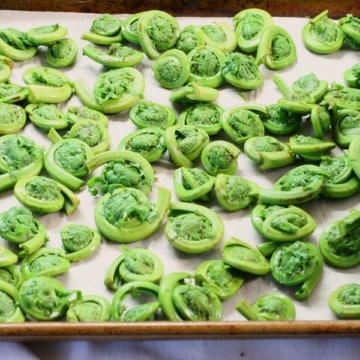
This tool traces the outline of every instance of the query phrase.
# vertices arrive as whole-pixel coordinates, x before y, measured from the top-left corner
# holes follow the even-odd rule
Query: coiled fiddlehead
[[[140,281],[131,281],[121,286],[116,292],[112,300],[111,307],[111,319],[114,321],[128,322],[149,321],[154,320],[157,315],[160,305],[158,300],[159,286],[151,282],[138,280]],[[156,298],[152,301],[136,305],[130,308],[125,305],[125,301],[127,296],[137,297],[144,293]]]
[[[236,294],[243,284],[244,280],[240,273],[230,266],[226,264],[221,260],[207,260],[200,263],[195,270],[194,274],[196,283],[201,286],[207,288],[215,294],[216,294],[221,301],[223,301],[230,298]]]
[[[10,284],[11,285],[18,289],[21,285],[23,281],[23,279],[21,275],[20,270],[18,266],[14,264],[6,266],[0,268],[0,280]]]
[[[121,248],[122,254],[113,261],[107,270],[104,281],[105,285],[110,289],[116,291],[122,283],[134,281],[144,281],[158,283],[163,275],[164,269],[161,259],[151,250],[144,248],[129,248],[122,246]]]
[[[95,222],[100,233],[106,238],[112,241],[122,243],[130,243],[145,239],[154,233],[160,226],[169,206],[170,198],[170,191],[164,188],[158,188],[158,196],[155,204],[151,202],[145,194],[139,190],[131,188],[120,188],[115,190],[112,194],[108,193],[103,196],[98,202],[95,208]]]
[[[18,132],[25,126],[26,122],[26,113],[24,109],[20,106],[15,104],[0,103],[0,135],[14,134]]]
[[[186,105],[190,105],[215,101],[219,95],[219,91],[212,87],[200,85],[193,81],[173,91],[171,95],[169,96],[169,100],[174,103],[181,103]]]
[[[232,52],[236,47],[236,36],[233,27],[224,22],[215,22],[207,24],[201,26],[202,32],[203,30],[204,36],[205,44],[216,47],[225,53]]]
[[[98,176],[92,177],[87,184],[91,195],[111,193],[116,189],[120,187],[128,187],[137,189],[145,193],[149,193],[155,181],[154,171],[150,164],[142,155],[126,150],[110,150],[98,154],[92,158],[86,163],[90,173],[91,172],[103,165],[102,173]]]
[[[89,146],[83,141],[78,139],[71,138],[58,141],[51,145],[45,156],[44,162],[44,166],[50,176],[70,189],[74,191],[79,190],[86,182],[82,179],[90,173],[86,163],[94,156],[93,152]]]
[[[29,92],[27,88],[10,82],[0,82],[0,103],[6,103],[10,104],[12,103],[16,103],[28,98]]]
[[[235,15],[232,20],[233,25],[234,25],[237,43],[239,47],[243,52],[250,53],[255,52],[257,49],[261,38],[264,32],[267,27],[273,24],[273,20],[271,15],[266,11],[261,9],[255,8],[251,8],[242,10]]]
[[[222,250],[222,259],[224,263],[238,270],[248,273],[258,275],[264,275],[269,273],[270,269],[269,262],[261,253],[256,247],[254,247],[242,240],[233,237],[224,242]]]
[[[302,39],[305,47],[315,53],[322,54],[329,54],[338,51],[342,47],[344,39],[343,34],[338,23],[337,23],[328,17],[328,10],[325,10],[310,20],[304,27],[302,33]]]
[[[111,304],[107,299],[102,296],[96,295],[86,295],[79,299],[71,302],[68,309],[66,313],[66,320],[70,322],[105,322],[110,320],[111,316]]]
[[[0,83],[8,81],[11,75],[12,69],[14,64],[13,63],[11,59],[5,56],[1,55],[0,56]]]
[[[16,264],[18,261],[18,256],[13,251],[2,245],[0,245],[0,268],[10,266]]]
[[[356,63],[344,71],[343,76],[344,80],[349,87],[360,88],[360,63]]]
[[[360,89],[355,88],[345,87],[339,84],[334,84],[329,87],[329,91],[324,95],[324,100],[335,103],[337,109],[352,109],[360,111],[360,101],[359,103],[360,95]]]
[[[65,37],[68,31],[67,28],[59,24],[53,24],[51,25],[44,25],[36,27],[30,28],[27,33],[29,39],[33,44],[37,46],[44,45],[48,45],[53,43]]]
[[[54,43],[49,45],[47,50],[45,53],[45,59],[48,64],[53,67],[58,68],[63,68],[71,66],[76,60],[78,52],[78,46],[75,40],[69,38],[65,38],[59,40]]]
[[[360,285],[356,283],[350,283],[339,286],[331,293],[328,298],[328,305],[332,312],[342,319],[356,319],[360,318]]]
[[[359,243],[360,223],[360,210],[355,209],[341,219],[332,222],[321,233],[319,241],[320,250],[326,262],[335,267],[342,268],[348,268],[356,266],[360,263],[360,247]]]
[[[186,25],[181,31],[178,39],[174,47],[180,50],[187,54],[196,47],[205,45],[205,35],[201,27],[196,25]]]
[[[0,280],[0,323],[21,323],[25,321],[24,315],[19,306],[19,295],[18,291],[15,286],[4,281]]]
[[[259,186],[255,183],[238,175],[217,174],[214,187],[217,201],[222,208],[227,211],[237,211],[245,208],[257,201],[259,189]]]
[[[42,223],[35,218],[29,209],[21,206],[15,206],[1,213],[0,214],[0,236],[9,242],[17,245],[20,250],[18,254],[20,258],[32,254],[43,246],[48,240],[47,232]]]
[[[344,44],[350,48],[355,50],[359,50],[360,48],[360,18],[355,16],[351,14],[347,14],[346,16],[339,19],[338,23],[342,32],[343,32],[344,38]]]
[[[332,127],[332,131],[335,141],[339,147],[344,148],[348,148],[350,144],[352,139],[360,134],[360,110],[350,109],[344,109],[336,110],[336,113],[333,126]]]
[[[36,145],[34,141],[20,134],[10,134],[1,136],[0,141],[0,191],[3,191],[13,187],[20,178],[39,174],[43,167],[43,160],[44,158],[43,149]]]
[[[204,206],[198,204],[183,202],[176,202],[169,205],[168,222],[165,227],[165,234],[166,238],[173,247],[185,253],[194,254],[204,253],[211,250],[221,241],[224,231],[224,225],[222,220],[216,212]]]
[[[275,250],[272,255],[270,261],[271,274],[278,283],[288,286],[298,286],[295,292],[296,299],[300,300],[304,300],[308,298],[314,290],[321,276],[323,264],[323,260],[320,251],[316,246],[309,242],[300,241],[296,241],[289,244],[282,245]]]
[[[110,14],[103,14],[93,20],[90,30],[82,34],[81,38],[85,40],[89,41],[95,44],[104,45],[110,45],[113,43],[122,41],[121,30],[122,24],[122,20],[118,19],[117,17]]]
[[[139,42],[138,25],[138,21],[143,12],[138,12],[136,13],[128,15],[124,20],[123,19],[121,30],[121,34],[125,40],[129,41],[130,43],[137,44],[138,46]]]
[[[109,122],[109,120],[107,116],[101,112],[90,108],[85,106],[73,106],[68,106],[66,114],[68,119],[68,122],[72,125],[79,121],[88,120],[94,121],[100,123],[104,126],[107,127]]]
[[[72,95],[73,91],[72,84],[69,78],[59,70],[47,67],[33,67],[26,69],[23,73],[22,78],[27,86],[29,93],[28,100],[32,103],[61,103],[67,101]]]
[[[32,318],[45,321],[56,320],[60,319],[65,316],[67,310],[71,302],[81,297],[81,292],[76,290],[67,290],[62,283],[58,280],[56,278],[44,276],[39,276],[28,279],[24,282],[20,288],[19,293],[19,304],[24,313]]]
[[[222,304],[218,297],[210,290],[204,287],[191,283],[192,275],[185,272],[175,272],[167,275],[161,280],[159,291],[159,303],[160,301],[162,311],[167,319],[171,321],[213,321],[220,320],[222,316]]]
[[[349,145],[349,148],[346,153],[350,161],[351,166],[353,170],[353,171],[359,180],[360,180],[360,135],[356,135],[351,141]]]
[[[211,142],[205,146],[201,154],[201,163],[205,171],[211,175],[216,176],[221,173],[229,175],[234,175],[238,168],[238,157],[240,153],[240,149],[232,143],[222,140],[217,140]]]
[[[280,293],[275,292],[264,295],[261,295],[252,305],[248,304],[245,299],[241,299],[236,306],[236,310],[243,315],[246,319],[256,321],[276,321],[295,320],[296,312],[295,306],[292,300],[286,296]]]
[[[79,224],[69,223],[61,228],[60,235],[63,248],[65,252],[64,256],[68,261],[73,262],[77,262],[81,260],[85,259],[94,254],[99,247],[101,243],[101,238],[100,234],[96,230],[89,227],[85,225]]]
[[[27,176],[22,178],[15,184],[14,193],[19,202],[20,202],[31,210],[40,214],[55,212],[63,209],[67,215],[72,214],[77,208],[80,202],[79,198],[68,188],[55,180],[47,177],[38,175],[40,176]]]

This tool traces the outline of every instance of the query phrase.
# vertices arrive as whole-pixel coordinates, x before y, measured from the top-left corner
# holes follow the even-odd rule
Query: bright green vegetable
[[[195,162],[200,156],[203,150],[209,143],[209,135],[202,129],[192,125],[182,125],[178,124],[168,127],[165,131],[165,141],[168,152],[172,161],[176,167],[193,167]]]
[[[84,178],[90,173],[86,163],[94,156],[93,152],[87,144],[81,140],[72,138],[61,140],[56,142],[49,147],[46,153],[44,161],[44,167],[52,178],[61,183],[73,191],[79,190],[85,183]]]
[[[216,176],[215,185],[215,193],[217,201],[222,208],[227,211],[237,211],[245,208],[257,201],[259,189],[259,186],[254,182],[237,175],[229,175],[220,173]]]
[[[0,323],[20,323],[25,322],[25,317],[19,306],[19,294],[17,289],[11,284],[4,281],[0,280],[0,309],[1,307],[0,316]]]
[[[230,175],[234,175],[238,168],[238,157],[240,153],[240,149],[232,143],[227,141],[221,140],[217,140],[211,142],[205,146],[201,154],[201,163],[205,171],[211,175],[216,176],[221,173]]]
[[[99,75],[92,92],[91,92],[86,84],[84,79],[81,78],[74,81],[73,85],[76,93],[84,105],[94,110],[100,111],[106,114],[118,113],[127,110],[137,104],[142,99],[145,85],[144,78],[141,72],[135,68],[131,67],[122,67],[124,68],[113,69]]]
[[[180,33],[179,25],[176,19],[168,13],[160,10],[151,10],[143,13],[138,20],[138,31],[139,43],[142,49],[150,59],[157,59],[160,55],[162,53],[170,49],[175,45]]]
[[[187,54],[188,58],[190,62],[190,73],[188,81],[191,82],[195,82],[200,85],[208,87],[215,88],[219,87],[224,81],[222,73],[222,68],[225,61],[225,56],[224,52],[216,47],[209,45],[205,45],[203,46],[196,47]]]
[[[356,63],[349,68],[345,70],[343,74],[344,80],[349,87],[360,88],[360,62],[358,63]]]
[[[152,162],[158,160],[162,157],[166,150],[165,137],[165,132],[162,128],[153,126],[155,127],[148,127],[136,130],[123,137],[120,141],[117,147],[119,150],[123,150],[130,151],[137,153],[144,157],[147,161]]]
[[[191,105],[199,103],[215,101],[219,95],[219,91],[211,87],[196,84],[198,83],[193,81],[173,91],[169,98],[170,102],[176,103],[178,102],[187,105]]]
[[[43,167],[43,162],[44,156],[42,148],[36,145],[34,141],[20,134],[11,134],[7,135],[0,136],[0,191],[3,191],[12,188],[20,178],[39,174]]]
[[[107,116],[101,112],[87,107],[85,106],[73,106],[68,106],[66,116],[67,114],[68,122],[72,125],[79,121],[87,120],[91,120],[100,123],[104,126],[107,127],[109,122],[109,120]]]
[[[224,53],[228,53],[233,51],[236,47],[237,43],[236,42],[236,36],[233,27],[224,22],[215,22],[207,24],[201,26],[202,32],[203,30],[204,36],[205,44],[216,47],[223,51]]]
[[[328,300],[328,305],[332,312],[334,312],[339,318],[344,319],[356,319],[360,318],[360,285],[356,283],[348,283],[338,287],[329,295]]]
[[[0,135],[4,135],[17,133],[25,126],[26,122],[26,115],[25,111],[21,106],[14,104],[0,103]]]
[[[52,128],[57,130],[66,129],[69,125],[68,119],[65,113],[61,110],[54,104],[37,103],[39,104],[30,104],[26,105],[25,110],[28,115],[31,122],[37,127],[47,132]]]
[[[248,108],[252,105],[236,105],[225,110],[220,119],[223,129],[228,136],[235,142],[240,145],[244,144],[246,140],[252,137],[257,136],[263,136],[265,133],[264,126],[258,113],[254,109]],[[260,107],[262,111],[266,112],[266,108]]]
[[[209,136],[218,134],[222,129],[220,118],[224,110],[220,105],[213,103],[199,103],[188,107],[180,113],[177,123],[185,125],[192,125],[201,128],[207,132]]]
[[[18,260],[18,256],[12,251],[6,247],[2,245],[0,245],[0,268],[5,267],[16,264]]]
[[[108,49],[104,50],[104,49],[89,45],[83,48],[83,55],[85,55],[91,59],[103,65],[108,68],[116,68],[129,67],[134,66],[138,64],[142,61],[144,56],[143,53],[128,46],[123,45],[119,43],[112,43]]]
[[[91,195],[111,193],[117,188],[126,187],[134,188],[143,192],[146,194],[150,192],[155,180],[154,171],[149,162],[141,155],[128,150],[109,150],[96,155],[87,162],[87,167],[90,173],[104,164],[101,175],[92,177],[87,184]]]
[[[213,321],[220,320],[222,316],[222,304],[216,294],[206,288],[195,284],[189,281],[193,277],[189,274],[184,272],[175,272],[167,275],[161,280],[159,291],[159,303],[160,301],[162,311],[167,319],[171,321]]]
[[[138,21],[143,12],[139,12],[137,13],[131,14],[126,17],[123,21],[122,24],[121,33],[124,39],[134,44],[139,44],[138,25]]]
[[[14,264],[5,267],[1,267],[0,270],[0,280],[10,284],[11,285],[18,289],[22,283],[23,282],[23,278],[22,277],[18,266]]]
[[[196,47],[205,45],[205,35],[201,27],[196,25],[186,25],[180,32],[179,38],[178,39],[174,47],[180,50],[181,50],[187,54]]]
[[[129,118],[137,127],[142,128],[153,127],[155,126],[160,128],[165,129],[170,126],[175,124],[176,120],[176,115],[174,110],[172,107],[162,104],[147,100],[142,100],[130,109]]]
[[[275,181],[272,189],[261,188],[259,194],[259,199],[260,203],[271,205],[294,205],[304,203],[316,198],[320,193],[324,184],[326,175],[318,166],[310,164],[300,165],[288,171]]]
[[[350,142],[348,151],[346,153],[350,161],[351,166],[353,170],[353,171],[359,180],[360,180],[360,135],[356,135]]]
[[[341,219],[331,222],[321,233],[319,241],[320,250],[326,262],[334,267],[343,268],[349,268],[360,264],[360,248],[358,235],[360,230],[360,210],[354,209]]]
[[[227,54],[226,54],[224,63],[223,63],[221,71],[224,78],[226,82],[232,85],[237,88],[247,90],[254,90],[262,86],[263,82],[263,76],[256,63],[254,58],[250,55],[246,55],[239,52],[232,52]]]
[[[110,45],[113,43],[122,41],[121,31],[122,25],[122,20],[110,14],[103,14],[93,20],[90,30],[82,34],[81,38],[85,40],[89,41],[95,44],[104,45]]]
[[[211,194],[210,193],[214,186],[215,181],[215,177],[210,175],[203,170],[198,168],[192,168],[180,167],[175,169],[173,173],[174,181],[174,187],[175,193],[178,199],[182,201],[188,201],[201,200],[203,201],[210,200]]]
[[[20,306],[26,315],[37,320],[47,321],[60,319],[64,317],[68,309],[71,302],[81,297],[81,292],[76,290],[67,290],[62,283],[55,278],[44,276],[39,276],[28,279],[24,282],[20,288],[19,293],[19,300]]]
[[[71,82],[69,78],[59,70],[47,67],[33,67],[26,69],[23,73],[22,78],[27,86],[29,93],[28,101],[34,103],[61,103],[66,101],[71,97],[73,90]]]
[[[2,83],[0,81],[0,103],[14,103],[19,102],[27,98],[28,98],[29,92],[27,88],[10,82]]]
[[[295,306],[292,300],[288,297],[278,292],[276,292],[262,295],[252,304],[248,304],[245,299],[241,299],[236,306],[236,310],[243,315],[246,319],[256,321],[276,321],[295,320],[296,312]]]
[[[346,16],[339,19],[338,23],[343,34],[344,38],[344,45],[345,45],[354,50],[359,50],[360,48],[360,18],[355,16],[352,14],[347,14]]]
[[[198,204],[185,202],[176,202],[169,205],[168,221],[165,227],[165,234],[166,238],[173,247],[185,253],[196,254],[207,252],[215,248],[222,239],[224,231],[224,225],[222,220],[216,212],[204,206]]]
[[[0,53],[5,56],[15,61],[25,61],[30,59],[34,57],[37,51],[37,48],[32,42],[29,38],[26,32],[23,32],[14,28],[8,28],[6,29],[0,29]]]
[[[63,274],[69,270],[70,266],[70,262],[65,258],[65,252],[61,249],[53,248],[49,248],[43,247],[23,259],[21,265],[20,270],[23,278],[26,280],[30,278],[42,276],[57,276]]]
[[[144,193],[137,189],[124,187],[117,189],[112,193],[107,193],[97,203],[95,209],[95,222],[99,231],[105,238],[115,242],[124,243],[129,243],[139,241],[145,239],[158,230],[166,214],[170,200],[170,191],[162,187],[158,188],[158,196],[155,204],[151,202]]]
[[[160,305],[158,299],[159,287],[158,285],[148,281],[132,281],[123,285],[116,291],[111,304],[111,319],[114,321],[128,322],[151,321],[156,318]],[[140,294],[145,294],[155,297],[155,301],[151,301],[136,305],[130,308],[125,305],[125,299],[130,295],[133,297]]]
[[[297,59],[297,53],[295,44],[289,33],[282,27],[275,25],[269,25],[264,31],[260,39],[257,50],[256,57],[256,64],[264,64],[269,70],[281,70],[293,64]]]
[[[256,163],[257,163],[260,170],[264,170],[273,169],[285,166],[290,164],[294,162],[295,158],[291,149],[287,144],[281,142],[272,136],[265,135],[263,136],[255,136],[247,139],[244,144],[244,151],[247,156]]]
[[[279,284],[289,286],[294,286],[298,287],[295,292],[296,299],[301,301],[307,299],[313,292],[321,276],[323,264],[322,256],[318,248],[310,242],[296,241],[289,244],[282,245],[275,250],[272,255],[270,261],[270,267],[272,276]]]
[[[78,207],[80,202],[79,198],[68,188],[55,180],[44,176],[36,176],[24,176],[15,184],[14,193],[19,202],[20,202],[31,210],[40,214],[55,212],[63,209],[67,215],[71,215]]]
[[[44,25],[36,27],[30,28],[27,33],[28,38],[33,44],[37,46],[44,45],[50,45],[55,42],[63,38],[67,35],[67,28],[59,24],[54,24],[52,25]]]
[[[332,127],[332,132],[335,140],[338,146],[342,148],[348,148],[351,141],[353,137],[355,137],[360,134],[360,110],[350,109],[341,109],[337,111],[334,119]]]
[[[328,109],[323,106],[318,105],[314,105],[314,106],[311,111],[310,116],[310,121],[312,125],[313,130],[315,138],[323,139],[325,135],[328,131],[330,129],[332,117],[330,112],[329,109]]]
[[[66,320],[70,322],[102,322],[109,321],[111,316],[111,304],[107,299],[102,296],[96,295],[86,295],[79,299],[78,299],[70,303],[68,309],[66,313]]]
[[[12,69],[14,65],[12,60],[9,58],[5,56],[0,55],[0,83],[8,81],[11,75]]]
[[[161,259],[151,250],[144,248],[129,248],[122,246],[121,248],[122,254],[113,261],[106,272],[104,283],[110,289],[116,291],[123,282],[140,281],[146,281],[155,283],[159,282],[163,275],[164,269]]]
[[[156,80],[161,87],[168,89],[174,89],[178,87],[182,86],[188,81],[190,74],[190,61],[187,55],[182,51],[178,49],[173,48],[166,51],[159,56],[154,63],[152,68],[154,76]]]
[[[68,38],[63,38],[50,45],[45,53],[45,59],[48,64],[53,67],[58,68],[64,68],[74,64],[78,53],[78,46],[75,40]]]
[[[17,245],[20,250],[18,254],[20,258],[30,255],[42,247],[48,240],[47,232],[42,223],[35,218],[29,209],[21,206],[14,206],[0,214],[0,236],[7,241]]]
[[[62,245],[65,251],[64,257],[71,262],[77,262],[81,260],[85,259],[94,254],[99,247],[101,243],[101,237],[99,233],[95,230],[85,225],[79,224],[69,223],[62,227],[60,233]]]
[[[236,13],[232,20],[233,25],[234,25],[237,43],[240,49],[241,50],[246,53],[251,53],[256,51],[258,47],[261,38],[267,27],[273,24],[273,20],[271,15],[266,11],[261,9],[255,8],[248,8]]]
[[[310,20],[304,27],[302,31],[302,39],[305,46],[307,48],[311,51],[318,54],[328,54],[333,53],[339,50],[343,45],[344,37],[339,25],[339,24],[328,17],[328,10],[325,10]]]
[[[223,301],[230,298],[236,294],[243,284],[244,280],[240,273],[230,266],[226,264],[221,260],[205,260],[200,263],[195,270],[194,274],[196,283],[201,286],[207,288],[215,294],[216,294],[221,301]]]
[[[225,241],[222,250],[222,259],[226,265],[227,264],[236,269],[248,273],[258,275],[263,275],[267,274],[270,270],[269,262],[261,253],[258,249],[254,247],[242,240],[233,237]]]
[[[360,111],[360,89],[355,88],[345,87],[339,84],[333,84],[329,89],[329,91],[325,94],[324,99],[327,101],[333,101],[335,104],[337,109],[352,109]]]

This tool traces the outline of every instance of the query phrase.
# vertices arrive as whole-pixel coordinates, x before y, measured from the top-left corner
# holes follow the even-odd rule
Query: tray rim
[[[267,338],[328,336],[347,337],[360,335],[360,320],[318,320],[312,321],[305,320],[301,321],[253,321],[241,322],[237,321],[207,322],[184,322],[180,323],[164,321],[149,322],[119,323],[106,322],[96,323],[71,323],[59,322],[37,323],[4,324],[0,325],[0,341],[17,340],[25,341],[30,340],[60,340],[70,339],[107,340],[139,340],[150,339],[154,340],[187,339],[225,339],[248,338]]]

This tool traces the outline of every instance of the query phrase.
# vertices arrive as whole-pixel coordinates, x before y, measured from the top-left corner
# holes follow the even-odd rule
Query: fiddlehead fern
[[[68,31],[67,28],[59,24],[53,24],[51,25],[44,25],[36,27],[30,28],[27,33],[29,39],[35,46],[46,45],[51,44],[65,37]]]
[[[356,283],[348,283],[338,287],[329,295],[328,300],[328,305],[332,312],[338,317],[342,319],[356,319],[360,318],[360,285]]]
[[[48,64],[53,67],[58,68],[63,68],[71,66],[76,60],[78,52],[78,46],[75,40],[69,38],[65,38],[59,40],[54,43],[49,45],[47,50],[45,53],[45,59]]]
[[[204,36],[205,44],[216,47],[225,53],[232,52],[236,47],[236,36],[233,27],[229,26],[226,22],[215,22],[207,24],[201,26],[202,32],[203,30]]]
[[[25,126],[26,122],[26,113],[24,109],[20,106],[15,104],[0,103],[0,135],[14,134],[18,132]]]
[[[0,280],[0,309],[1,307],[0,316],[0,323],[21,323],[25,321],[24,315],[19,306],[19,295],[18,291],[15,286],[4,281]]]
[[[8,81],[11,75],[12,70],[13,66],[14,65],[12,60],[6,56],[0,55],[0,83]]]
[[[187,54],[196,47],[205,45],[205,35],[203,31],[200,26],[194,25],[186,25],[180,32],[179,38],[178,39],[174,47],[182,51]]]

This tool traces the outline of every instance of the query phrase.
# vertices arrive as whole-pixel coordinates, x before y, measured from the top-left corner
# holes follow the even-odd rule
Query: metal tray
[[[291,295],[291,291],[278,285],[272,280],[271,275],[255,278],[246,282],[237,295],[225,302],[223,320],[219,322],[174,323],[165,321],[145,323],[95,323],[73,324],[64,322],[11,324],[0,324],[0,332],[2,339],[111,338],[129,339],[156,338],[189,338],[289,336],[304,335],[348,335],[360,333],[360,321],[338,320],[327,307],[327,298],[331,291],[344,282],[359,282],[359,267],[346,270],[337,270],[325,265],[322,277],[310,299],[304,302],[295,301],[298,320],[290,322],[249,322],[235,311],[235,305],[242,296],[250,301],[271,290],[278,290]],[[80,38],[82,33],[89,29],[93,20],[99,14],[10,11],[0,11],[3,28],[10,26],[24,31],[35,26],[58,23],[68,27],[68,36],[74,38],[78,43],[80,51],[75,65],[63,71],[72,79],[84,77],[91,87],[102,70],[102,66],[81,55],[81,48],[88,43]],[[314,72],[320,79],[343,83],[342,72],[360,59],[355,51],[339,51],[334,54],[323,56],[313,54],[304,48],[301,38],[301,30],[307,18],[274,17],[274,22],[288,30],[297,45],[298,57],[297,63],[279,73],[289,83],[310,72]],[[103,284],[104,274],[109,264],[119,253],[119,245],[103,240],[101,247],[91,258],[73,265],[67,274],[59,277],[68,288],[81,290],[85,294],[101,294],[111,299],[112,295]],[[167,241],[161,230],[142,242],[129,245],[147,247],[158,253],[164,262],[165,272],[180,271],[192,272],[201,261],[211,258],[220,258],[221,244],[214,250],[201,256],[188,256],[175,251]],[[78,194],[81,200],[80,208],[72,215],[68,217],[61,213],[42,215],[40,221],[47,227],[50,238],[49,246],[60,246],[59,229],[68,222],[76,222],[95,226],[93,218],[93,208],[98,199],[90,196],[85,187]],[[273,72],[261,66],[265,84],[258,90],[241,94],[230,87],[222,86],[217,102],[226,108],[249,101],[267,104],[275,103],[281,96],[272,81]],[[318,227],[309,240],[316,244],[321,230],[330,222],[345,215],[349,209],[360,206],[359,195],[349,199],[338,201],[320,199],[304,206],[316,219]],[[248,209],[233,213],[226,213],[213,203],[212,207],[221,214],[225,224],[224,241],[233,235],[255,245],[262,241],[251,225]],[[242,153],[239,158],[239,168],[237,174],[253,180],[260,185],[268,186],[286,170],[282,169],[263,173]],[[168,97],[170,92],[159,87],[152,76],[152,64],[148,59],[137,67],[144,73],[146,81],[145,98],[159,103],[170,104]],[[128,113],[110,116],[111,148],[115,149],[120,139],[136,127],[128,120]],[[166,157],[154,165],[157,178],[156,186],[165,186],[173,190],[172,177],[173,165]],[[11,81],[22,84],[21,74],[28,67],[45,65],[41,52],[32,60],[15,64]],[[190,24],[206,24],[214,21],[231,23],[231,18],[189,17],[178,17],[180,27]],[[45,134],[29,123],[22,132],[46,148],[50,143]],[[1,211],[19,203],[10,191],[1,195]],[[67,106],[80,103],[75,94],[68,103],[60,105],[65,111]],[[126,13],[117,16],[125,18]],[[173,201],[177,200],[173,193]]]

